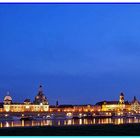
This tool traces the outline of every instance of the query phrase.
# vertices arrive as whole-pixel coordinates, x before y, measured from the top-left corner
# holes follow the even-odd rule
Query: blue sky
[[[60,104],[94,104],[98,101],[105,100],[118,100],[120,92],[125,92],[125,99],[131,101],[135,94],[139,100],[140,98],[140,4],[0,4],[0,83],[0,102],[6,94],[6,91],[10,91],[13,100],[22,102],[26,98],[30,98],[32,101],[37,93],[39,84],[43,85],[45,94],[48,98],[50,104],[54,104],[57,99]]]

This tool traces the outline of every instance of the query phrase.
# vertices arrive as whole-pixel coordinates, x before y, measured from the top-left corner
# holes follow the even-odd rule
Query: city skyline
[[[41,98],[41,102],[45,102],[43,101],[47,102],[47,104],[55,106],[60,105],[75,105],[73,104],[66,104],[68,103],[64,104],[62,104],[59,102],[60,101],[56,99],[56,102],[54,104],[50,104],[49,101],[48,97],[46,97],[46,95],[44,93],[43,86],[41,85],[39,85],[38,89],[36,97],[35,95],[33,99],[33,96],[32,99],[26,98],[26,96],[22,102],[16,101],[17,102],[13,101],[13,99],[14,95],[13,98],[8,90],[4,97],[2,102],[0,103],[4,103],[5,98],[10,98],[10,99],[12,102],[13,103],[21,103],[26,101],[26,100],[32,103],[38,102],[37,100],[39,99],[40,100],[37,96],[42,96],[39,98]],[[129,101],[125,99],[125,96],[123,92],[121,92],[117,95],[121,94],[120,95],[119,97],[118,95],[118,99],[114,99],[113,101],[104,99],[105,100],[98,101],[95,103],[89,103],[85,105],[95,105],[101,102],[114,102],[114,101],[119,103],[120,102],[120,98],[121,100],[123,99],[123,103],[126,102],[131,104],[134,100],[137,100],[138,101],[137,97],[135,96],[132,97],[134,98]],[[82,104],[74,104],[77,105],[84,105]],[[124,96],[123,97],[122,99],[120,97],[120,96]],[[45,98],[42,97],[44,96]],[[7,100],[9,101],[9,99]]]
[[[131,101],[135,95],[140,100],[140,62],[139,64],[140,56],[139,38],[140,34],[139,28],[140,22],[140,4],[22,4],[0,4],[0,39],[1,37],[0,46],[0,64],[1,68],[0,79],[0,91],[1,97],[4,97],[8,90],[13,98],[13,100],[22,102],[26,96],[32,100],[36,93],[39,85],[42,84],[44,88],[44,93],[48,98],[50,104],[55,104],[57,99],[61,104],[94,104],[99,101],[106,100],[111,100],[118,99],[118,94],[123,91],[126,96],[125,99]]]

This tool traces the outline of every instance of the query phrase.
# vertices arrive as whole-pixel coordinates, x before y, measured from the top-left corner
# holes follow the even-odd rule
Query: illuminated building
[[[42,86],[40,85],[39,89],[38,94],[35,98],[34,104],[37,104],[48,105],[48,101],[46,97],[43,93]]]
[[[5,96],[4,100],[3,111],[6,112],[45,112],[49,110],[49,106],[48,101],[44,94],[43,93],[42,86],[40,86],[39,88],[38,95],[35,97],[35,101],[33,103],[29,100],[31,99],[26,99],[25,98],[24,103],[15,103],[12,101],[12,97],[8,94],[9,95]]]
[[[128,110],[130,107],[130,103],[128,101],[124,101],[124,95],[122,92],[120,95],[119,101],[104,101],[96,103],[96,105],[100,105],[101,107],[101,111],[112,111],[116,112],[117,111],[121,111],[126,110],[126,105]]]
[[[37,94],[33,102],[32,103],[30,99],[25,99],[23,103],[17,103],[13,102],[12,98],[9,94],[9,92],[4,98],[4,99],[3,103],[0,103],[0,112],[7,112],[5,113],[18,112],[16,113],[25,112],[29,113],[40,112],[44,113],[46,112],[51,114],[52,112],[57,113],[63,115],[63,114],[67,114],[67,118],[68,117],[76,115],[80,116],[85,116],[89,115],[89,114],[93,116],[102,115],[110,116],[114,114],[118,114],[118,115],[130,113],[130,114],[134,112],[136,113],[140,113],[140,104],[138,100],[137,100],[135,96],[134,99],[132,102],[125,101],[123,92],[122,94],[121,92],[118,101],[103,101],[99,102],[94,105],[86,104],[88,105],[59,105],[57,100],[56,105],[52,106],[49,106],[48,100],[44,94],[42,88],[42,86],[39,86],[39,89]]]
[[[131,103],[131,110],[137,113],[138,112],[140,112],[140,104],[138,100],[137,100],[135,96],[134,97],[134,98],[132,102]]]
[[[92,112],[97,111],[102,108],[99,107],[101,106],[87,105],[59,105],[57,106],[50,106],[50,109],[48,109],[52,112]]]

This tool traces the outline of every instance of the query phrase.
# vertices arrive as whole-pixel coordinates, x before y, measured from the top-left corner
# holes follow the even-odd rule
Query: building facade
[[[129,102],[124,100],[124,95],[125,94],[121,93],[118,101],[105,101],[99,102],[95,105],[100,105],[101,107],[101,111],[110,111],[114,112],[125,111],[129,111],[130,109],[130,103]]]
[[[43,86],[40,86],[38,92],[37,97],[36,95],[35,100],[33,103],[29,100],[31,99],[25,99],[23,103],[15,103],[12,101],[12,97],[8,94],[9,95],[5,96],[4,100],[3,109],[1,109],[1,111],[8,112],[45,112],[49,111],[49,104],[47,99],[43,92],[42,87]]]
[[[132,112],[136,113],[140,113],[140,103],[135,96],[132,102],[125,101],[124,95],[125,94],[121,93],[120,94],[118,101],[103,101],[99,102],[94,105],[89,105],[91,104],[85,105],[58,105],[58,100],[57,103],[55,106],[49,106],[48,100],[43,92],[42,86],[39,86],[38,92],[33,102],[32,103],[30,99],[25,99],[23,103],[17,103],[13,102],[12,98],[9,94],[9,92],[4,98],[4,99],[3,103],[0,103],[0,112],[47,112],[52,113],[50,112],[68,113],[83,113],[97,114],[101,115],[108,114],[114,114],[127,113],[127,112],[132,113]]]

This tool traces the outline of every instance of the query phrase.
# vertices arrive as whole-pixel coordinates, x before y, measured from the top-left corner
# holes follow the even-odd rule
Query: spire
[[[122,92],[120,93],[119,102],[120,104],[124,104],[124,93]]]
[[[42,91],[40,92],[44,91],[42,89],[42,85],[40,85],[39,88],[39,92]]]
[[[137,100],[135,95],[134,97],[134,101],[136,101]]]
[[[58,100],[56,102],[56,107],[59,105]]]
[[[41,95],[42,97],[43,93],[42,85],[39,86],[38,95]]]
[[[122,91],[120,95],[123,96],[124,96],[124,93]]]

